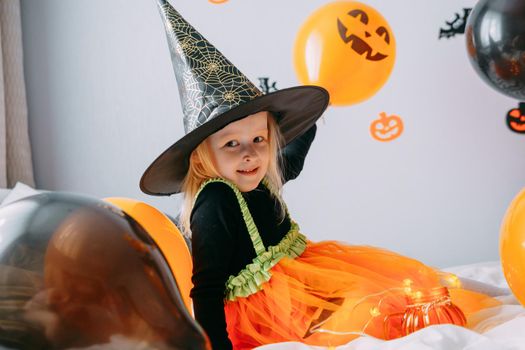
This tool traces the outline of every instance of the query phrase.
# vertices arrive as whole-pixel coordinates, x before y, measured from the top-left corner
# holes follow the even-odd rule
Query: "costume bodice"
[[[235,184],[221,178],[214,178],[204,182],[197,193],[196,198],[206,185],[215,182],[221,182],[229,186],[233,191],[238,201],[244,222],[256,253],[256,258],[236,275],[230,276],[226,283],[225,299],[229,301],[233,301],[237,298],[242,297],[246,297],[261,290],[264,283],[270,280],[271,276],[271,268],[277,264],[282,258],[294,258],[301,255],[305,249],[307,241],[305,236],[299,232],[299,225],[290,219],[291,224],[290,229],[278,244],[265,248],[257,227],[250,212],[247,204],[242,194]],[[271,191],[271,187],[266,184],[263,179],[263,184]],[[286,215],[289,217],[288,211],[285,205]],[[279,194],[272,193],[274,196]]]

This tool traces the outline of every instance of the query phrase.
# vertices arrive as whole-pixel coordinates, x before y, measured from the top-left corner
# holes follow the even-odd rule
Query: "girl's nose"
[[[245,161],[249,161],[253,159],[256,155],[256,153],[254,147],[251,145],[246,145],[243,150],[243,160]]]

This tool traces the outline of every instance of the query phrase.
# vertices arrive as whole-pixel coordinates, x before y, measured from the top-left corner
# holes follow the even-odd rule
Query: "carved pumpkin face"
[[[359,56],[364,56],[365,60],[376,61],[381,61],[388,57],[392,51],[390,47],[391,39],[390,31],[385,27],[386,23],[371,23],[370,18],[366,12],[360,9],[354,9],[348,12],[347,26],[338,17],[337,23],[340,36],[344,43],[351,45],[352,50],[356,52]]]
[[[506,117],[507,125],[512,131],[519,133],[525,133],[525,113],[523,113],[521,108],[520,109],[513,109],[508,112]]]
[[[318,85],[327,89],[330,94],[330,104],[335,105],[349,105],[363,101],[377,92],[384,84],[392,71],[396,54],[396,43],[392,30],[386,20],[376,9],[357,1],[346,1],[335,1],[322,7],[313,13],[305,22],[298,33],[294,49],[294,59],[296,71],[302,84],[309,85]]]
[[[373,121],[370,126],[370,131],[371,135],[374,139],[378,141],[385,142],[395,139],[401,135],[404,129],[403,121],[400,117],[395,115],[387,116],[386,113],[382,112],[379,119]]]

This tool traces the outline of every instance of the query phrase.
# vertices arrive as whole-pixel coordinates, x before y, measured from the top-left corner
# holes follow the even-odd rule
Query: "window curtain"
[[[20,0],[0,0],[0,188],[13,187],[19,181],[34,187],[34,182],[31,151],[28,128],[28,113],[23,68],[22,35],[20,5]]]

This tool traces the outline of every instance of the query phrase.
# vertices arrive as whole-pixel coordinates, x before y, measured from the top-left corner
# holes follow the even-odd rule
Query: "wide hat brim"
[[[261,111],[271,112],[276,117],[285,145],[312,127],[328,106],[329,100],[329,94],[324,88],[317,86],[299,86],[280,90],[255,98],[216,117],[190,132],[176,142],[161,154],[145,171],[140,181],[140,187],[143,192],[151,195],[166,196],[180,192],[183,179],[188,171],[190,154],[198,145],[210,135],[216,132],[232,122]]]

